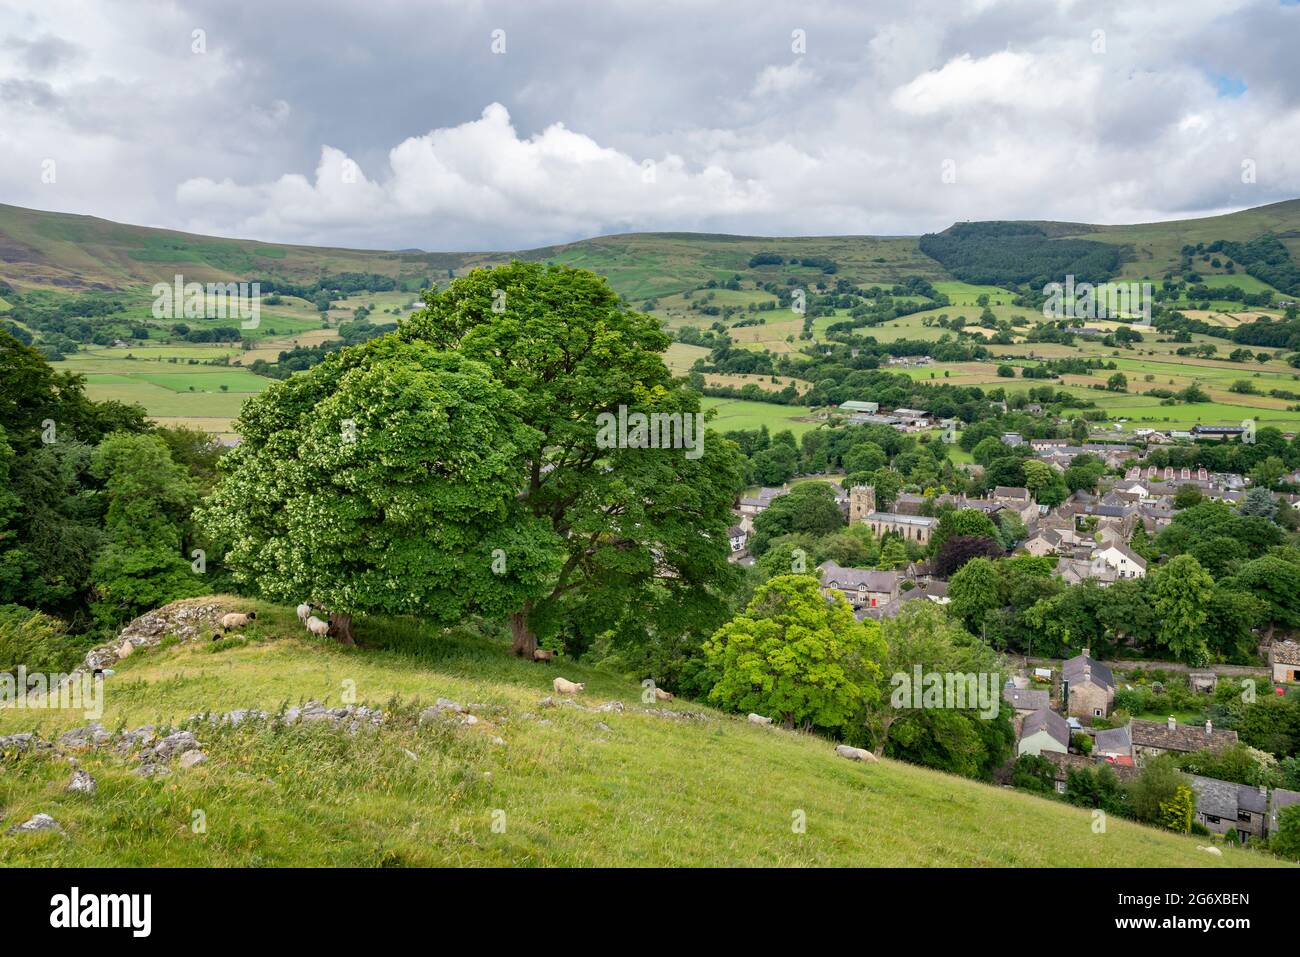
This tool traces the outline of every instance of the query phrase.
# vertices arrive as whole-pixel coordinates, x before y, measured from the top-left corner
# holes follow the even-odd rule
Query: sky
[[[1028,218],[1118,224],[1206,215],[1300,197],[1300,5],[1292,0],[1089,0],[952,0],[745,2],[526,0],[495,2],[424,0],[6,0],[0,7],[0,202],[209,234],[318,245],[431,250],[512,250],[619,232],[698,231],[757,235],[920,234],[963,220]]]

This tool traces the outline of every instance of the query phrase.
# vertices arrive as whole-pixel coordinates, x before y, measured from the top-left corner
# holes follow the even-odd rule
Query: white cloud
[[[559,0],[540,9],[429,2],[288,0],[264,10],[210,0],[124,0],[111,4],[10,0],[0,16],[0,201],[205,232],[280,241],[427,249],[522,248],[614,231],[666,229],[782,234],[914,233],[973,218],[1042,218],[1113,222],[1178,217],[1300,196],[1300,91],[1286,39],[1300,26],[1300,7],[1263,0],[1191,0],[1176,6],[1096,2],[885,0],[869,9],[835,0],[809,0],[796,10],[724,0],[714,7],[676,1],[665,11]],[[499,25],[509,29],[509,54],[491,55],[488,34]],[[792,60],[789,40],[794,26],[806,31],[808,52]],[[1220,97],[1215,77],[1245,84],[1241,96]],[[207,29],[207,53],[191,53],[191,31]],[[58,161],[58,183],[41,183],[41,162]],[[1256,162],[1258,183],[1241,184],[1241,162]],[[1093,30],[1106,30],[1105,54],[1092,52]],[[955,163],[957,183],[940,180],[945,160]]]

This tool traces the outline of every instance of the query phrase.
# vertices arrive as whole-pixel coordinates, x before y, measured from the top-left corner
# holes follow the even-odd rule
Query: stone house
[[[1191,774],[1193,790],[1196,796],[1195,819],[1213,833],[1223,834],[1235,829],[1242,843],[1267,836],[1267,788],[1244,785]]]
[[[900,575],[893,571],[881,571],[842,567],[829,559],[818,566],[823,594],[830,598],[837,593],[843,596],[855,610],[881,607],[897,600],[899,593]]]
[[[1085,648],[1080,655],[1063,662],[1061,678],[1063,685],[1062,697],[1068,700],[1067,714],[1078,717],[1102,717],[1109,714],[1114,698],[1116,687],[1114,676],[1109,667],[1090,657],[1090,649]]]
[[[1135,760],[1141,766],[1150,758],[1166,753],[1191,753],[1202,750],[1221,751],[1236,744],[1238,740],[1237,732],[1214,729],[1211,722],[1207,721],[1203,727],[1195,725],[1179,725],[1172,715],[1167,722],[1133,719],[1130,724]]]
[[[1274,640],[1269,647],[1269,662],[1273,681],[1282,683],[1293,682],[1300,682],[1300,644],[1292,640],[1280,641]]]

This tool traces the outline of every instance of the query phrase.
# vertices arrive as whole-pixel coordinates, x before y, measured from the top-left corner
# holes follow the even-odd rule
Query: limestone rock
[[[46,831],[62,832],[62,828],[49,814],[38,813],[27,821],[9,828],[5,833],[9,835]]]
[[[75,770],[69,783],[65,789],[68,792],[77,793],[94,794],[97,788],[96,781],[89,773],[81,769]]]

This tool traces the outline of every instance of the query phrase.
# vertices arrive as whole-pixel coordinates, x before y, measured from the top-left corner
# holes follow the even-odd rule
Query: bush
[[[84,641],[68,636],[63,622],[46,614],[16,605],[0,606],[0,671],[14,673],[20,664],[30,672],[67,672],[79,664],[86,646]]]

